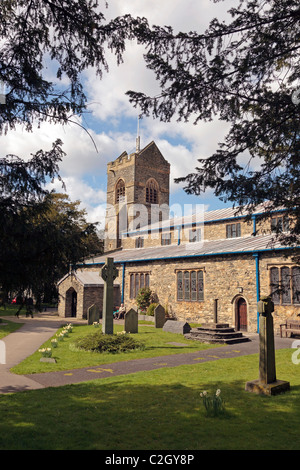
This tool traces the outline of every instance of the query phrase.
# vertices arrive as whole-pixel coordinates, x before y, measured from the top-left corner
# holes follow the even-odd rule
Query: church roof
[[[58,286],[61,283],[71,275],[73,275],[78,282],[85,287],[103,286],[104,282],[102,278],[99,274],[99,271],[81,270],[77,270],[67,274],[58,282]],[[119,285],[118,283],[114,283],[115,286]]]
[[[107,257],[113,257],[115,263],[134,262],[143,262],[159,260],[169,260],[183,258],[191,258],[235,254],[235,255],[250,254],[257,252],[262,252],[287,249],[285,246],[281,245],[278,241],[274,242],[274,235],[262,235],[260,236],[250,236],[235,238],[213,240],[189,243],[184,243],[177,245],[160,246],[135,249],[127,249],[105,254],[101,256],[86,260],[86,266],[104,263]]]
[[[195,224],[197,225],[222,221],[245,218],[248,214],[247,210],[239,207],[231,207],[208,211],[201,211],[201,205],[200,203],[197,212],[194,214],[185,215],[164,220],[147,225],[132,231],[124,232],[124,235],[136,235],[151,231],[169,229],[172,227],[180,227],[189,226]],[[257,216],[265,213],[268,209],[267,204],[259,204],[253,212],[253,216]],[[277,211],[282,211],[285,209],[279,208]]]

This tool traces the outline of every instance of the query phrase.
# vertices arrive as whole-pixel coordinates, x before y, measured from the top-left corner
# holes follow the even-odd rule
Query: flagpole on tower
[[[137,123],[137,130],[136,147],[136,152],[140,152],[140,137],[139,133],[140,131],[139,127],[140,127],[139,125],[140,121],[140,117],[138,114]]]

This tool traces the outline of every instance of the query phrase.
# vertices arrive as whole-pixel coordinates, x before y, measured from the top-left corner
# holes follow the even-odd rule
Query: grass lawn
[[[52,357],[56,359],[57,363],[42,363],[39,361],[41,354],[37,351],[12,369],[13,372],[19,374],[28,374],[72,369],[111,363],[128,360],[189,352],[211,348],[214,346],[198,342],[185,339],[183,335],[165,332],[152,326],[143,325],[139,325],[139,333],[132,335],[137,341],[143,342],[145,346],[145,350],[134,350],[123,353],[113,354],[84,351],[75,349],[73,344],[75,339],[89,333],[94,333],[99,330],[92,325],[74,325],[72,333],[62,341],[58,343],[58,347],[52,350]],[[123,325],[114,324],[114,333],[123,331]],[[51,338],[40,347],[51,347]],[[185,346],[180,346],[169,343],[178,343],[185,344]],[[58,333],[63,329],[61,328]]]
[[[292,364],[292,349],[276,351],[277,378],[290,381],[291,391],[272,397],[260,396],[244,391],[245,382],[258,377],[258,355],[230,359],[139,373],[67,386],[18,393],[0,396],[0,449],[4,449],[127,450],[212,450],[216,449],[237,450],[300,450],[300,382],[299,365]],[[225,402],[225,414],[220,417],[207,417],[199,393],[205,390],[213,395],[218,387]]]
[[[21,323],[17,323],[5,320],[1,321],[1,318],[0,320],[0,339],[4,337],[20,328],[22,325]]]
[[[300,450],[300,366],[292,362],[292,349],[276,350],[276,369],[278,379],[290,381],[291,391],[273,397],[259,396],[245,391],[245,382],[258,378],[258,354],[237,358],[222,359],[215,361],[101,379],[67,386],[0,395],[0,450],[38,449],[56,450],[186,450]],[[149,326],[139,326],[139,332],[135,337],[146,344],[146,350],[111,355],[76,351],[72,346],[75,338],[96,330],[93,326],[74,326],[72,333],[54,351],[53,356],[57,358],[57,364],[39,363],[40,353],[36,352],[15,368],[21,374],[55,370],[62,370],[158,355],[194,351],[212,346],[186,340],[180,335],[168,334]],[[218,417],[207,417],[199,392],[207,391],[212,396],[217,389],[221,389],[221,395],[225,401],[225,413]],[[187,344],[183,347],[167,344],[175,341]],[[115,325],[115,331],[122,331],[123,325]],[[50,340],[43,345],[49,347]]]

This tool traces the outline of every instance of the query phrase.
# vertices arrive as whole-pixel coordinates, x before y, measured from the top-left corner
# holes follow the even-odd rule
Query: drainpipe
[[[260,281],[259,262],[259,255],[258,253],[254,253],[253,256],[255,258],[256,266],[256,293],[257,303],[259,302],[260,298]],[[259,314],[257,311],[257,331],[259,334]]]
[[[253,225],[253,234],[255,237],[256,233],[256,215],[252,215]]]
[[[177,245],[180,245],[181,241],[180,239],[181,235],[181,228],[179,225],[177,228],[178,234]]]
[[[122,290],[121,299],[121,303],[124,303],[124,297],[125,281],[125,263],[122,263]]]

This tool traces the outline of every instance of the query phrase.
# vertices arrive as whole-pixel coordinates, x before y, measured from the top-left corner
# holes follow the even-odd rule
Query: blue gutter
[[[253,235],[257,234],[256,233],[256,215],[252,215],[253,225]]]
[[[259,261],[259,253],[257,252],[252,254],[255,259],[256,267],[256,295],[257,303],[259,302],[260,298],[260,280]],[[259,314],[257,311],[257,331],[259,334]]]
[[[181,242],[181,226],[179,226],[177,227],[178,233],[177,245],[179,246]]]
[[[124,303],[125,284],[125,268],[126,264],[124,261],[122,264],[122,290],[121,299],[121,303]]]

